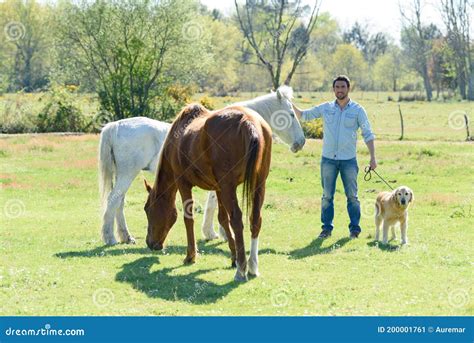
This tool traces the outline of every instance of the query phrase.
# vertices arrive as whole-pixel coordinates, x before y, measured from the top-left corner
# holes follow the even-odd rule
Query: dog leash
[[[371,172],[373,171],[388,187],[392,190],[394,190],[394,188],[388,184],[386,180],[381,177],[375,170],[370,168],[370,166],[366,166],[365,168],[365,172],[364,179],[366,181],[370,181],[372,177]]]

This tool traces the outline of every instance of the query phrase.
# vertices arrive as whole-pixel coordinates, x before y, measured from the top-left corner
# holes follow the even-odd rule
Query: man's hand
[[[302,110],[297,107],[296,106],[295,104],[291,103],[294,111],[298,119],[300,120],[302,115]]]
[[[370,168],[371,170],[375,170],[377,166],[377,162],[375,158],[371,158],[370,163]]]

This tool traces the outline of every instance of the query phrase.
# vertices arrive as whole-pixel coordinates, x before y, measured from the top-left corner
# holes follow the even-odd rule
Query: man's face
[[[344,81],[336,81],[333,88],[335,95],[338,100],[343,100],[348,96],[349,90],[349,89],[346,82]]]

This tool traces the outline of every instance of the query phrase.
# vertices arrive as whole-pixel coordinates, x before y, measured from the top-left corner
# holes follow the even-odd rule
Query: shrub
[[[211,98],[207,96],[202,96],[199,101],[201,105],[202,105],[206,108],[210,110],[214,110],[216,106],[214,102]]]
[[[86,119],[79,108],[74,105],[72,100],[72,96],[65,88],[53,87],[49,92],[47,96],[47,103],[40,112],[37,117],[37,125],[39,132],[80,132],[85,130],[86,126]]]
[[[29,133],[36,132],[37,128],[35,124],[31,119],[31,114],[30,116],[31,108],[28,106],[23,104],[22,100],[18,97],[15,101],[9,100],[5,100],[5,104],[2,112],[0,116],[0,132],[6,134]]]
[[[419,94],[415,94],[403,96],[401,93],[399,96],[398,102],[403,102],[403,101],[407,102],[418,101],[425,101],[426,99],[427,98],[423,95]]]
[[[306,138],[310,138],[319,139],[323,138],[323,133],[322,120],[320,119],[310,120],[312,121],[303,122],[302,125],[303,131],[306,137]]]
[[[155,115],[156,119],[165,120],[173,119],[178,113],[187,103],[191,102],[191,96],[194,92],[194,88],[190,86],[184,86],[177,84],[167,87],[159,104],[159,111]]]

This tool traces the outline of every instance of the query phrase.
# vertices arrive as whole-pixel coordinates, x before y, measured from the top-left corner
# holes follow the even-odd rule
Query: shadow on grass
[[[191,304],[199,304],[214,303],[227,295],[234,289],[238,287],[240,283],[232,281],[234,273],[229,271],[229,282],[222,284],[218,284],[204,280],[199,276],[217,269],[217,268],[197,270],[186,274],[178,275],[174,275],[176,270],[189,267],[184,265],[172,268],[165,268],[151,272],[151,268],[156,264],[159,264],[158,256],[151,256],[149,257],[143,257],[133,262],[124,264],[121,271],[117,274],[115,280],[121,282],[128,283],[135,289],[146,294],[149,298],[159,298],[169,301],[178,301],[187,302]]]
[[[370,247],[374,247],[378,248],[383,251],[394,252],[400,250],[400,246],[398,245],[384,244],[375,240],[368,243],[366,244]]]
[[[147,247],[139,248],[132,245],[126,245],[120,244],[113,246],[106,246],[106,245],[87,250],[73,251],[56,253],[54,256],[60,258],[68,258],[79,257],[90,258],[110,256],[116,256],[136,254],[146,255],[154,253],[149,249]],[[230,259],[231,255],[227,243],[222,241],[213,241],[199,240],[197,244],[198,250],[201,254],[223,255]],[[165,249],[160,253],[186,255],[187,247],[183,246],[169,245],[171,246],[165,246]],[[273,249],[263,249],[258,252],[261,254],[276,254],[277,252]]]
[[[325,254],[330,253],[340,248],[348,242],[351,238],[345,237],[340,239],[331,245],[326,247],[322,247],[322,242],[323,244],[324,239],[316,238],[306,247],[294,250],[289,253],[291,259],[300,259],[315,255],[321,254]]]

